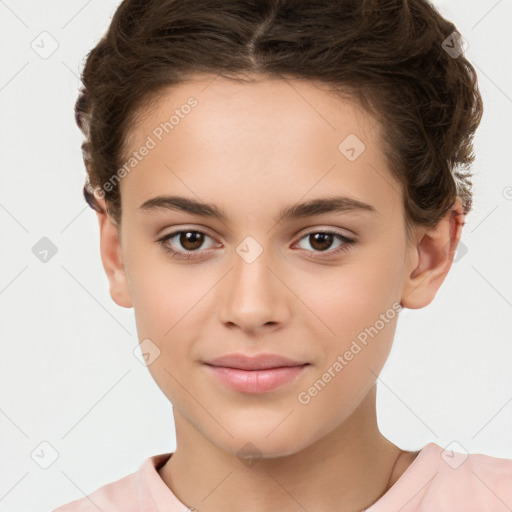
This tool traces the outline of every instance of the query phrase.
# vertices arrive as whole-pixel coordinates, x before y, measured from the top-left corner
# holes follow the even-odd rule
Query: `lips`
[[[283,367],[302,366],[309,363],[297,361],[281,356],[273,354],[261,354],[257,356],[248,356],[241,354],[231,354],[219,357],[206,362],[204,363],[213,366],[239,369],[244,370],[257,370],[277,368]]]
[[[210,360],[204,363],[207,370],[220,382],[231,389],[239,392],[256,394],[272,391],[294,380],[305,371],[309,364],[273,354],[263,354],[251,357],[240,354],[231,354]]]

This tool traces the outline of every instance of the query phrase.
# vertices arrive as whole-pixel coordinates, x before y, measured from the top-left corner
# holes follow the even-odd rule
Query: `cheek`
[[[348,287],[337,295],[335,304],[326,302],[323,311],[323,319],[335,333],[318,337],[318,343],[322,345],[322,357],[311,377],[301,390],[302,394],[296,397],[305,422],[310,422],[308,426],[317,432],[328,432],[346,419],[361,402],[375,382],[389,355],[392,345],[398,318],[397,303],[393,306],[386,299],[386,294],[379,295],[379,288],[374,289],[372,293],[367,293],[356,286],[352,294]]]
[[[177,386],[172,376],[181,381],[186,377],[187,365],[194,357],[193,348],[204,324],[205,313],[204,309],[208,299],[208,293],[214,286],[218,279],[207,272],[202,279],[191,265],[180,265],[166,260],[159,256],[152,261],[141,261],[129,267],[134,310],[139,340],[149,339],[159,349],[159,355],[149,367],[150,373],[166,394]]]
[[[365,259],[347,261],[336,269],[332,267],[315,275],[311,274],[302,276],[303,283],[301,287],[305,301],[311,313],[308,317],[317,324],[316,330],[325,331],[327,340],[336,338],[341,341],[350,339],[369,326],[373,324],[400,299],[400,281],[397,268],[389,269],[390,265],[384,257],[379,258],[374,256],[368,258],[365,254]]]
[[[182,321],[189,322],[193,318],[195,306],[207,290],[208,284],[201,281],[194,277],[192,266],[180,265],[170,261],[166,261],[167,256],[157,255],[159,257],[134,260],[132,265],[127,265],[130,276],[131,294],[140,337],[153,337],[162,340],[172,337],[175,330],[179,328]]]
[[[152,354],[159,354],[148,364],[148,369],[156,383],[164,394],[172,403],[181,404],[183,400],[180,383],[185,381],[184,362],[190,359],[190,343],[186,341],[194,336],[194,307],[201,295],[201,291],[176,266],[172,269],[171,264],[152,264],[148,262],[130,268],[133,304],[138,337],[141,343],[147,343],[140,348],[151,346]],[[151,340],[148,346],[147,339]]]

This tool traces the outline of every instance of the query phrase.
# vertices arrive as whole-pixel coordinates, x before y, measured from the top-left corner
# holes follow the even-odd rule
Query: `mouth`
[[[267,392],[277,389],[294,380],[303,373],[310,363],[297,361],[273,354],[263,354],[251,357],[240,354],[230,354],[203,363],[207,369],[218,381],[235,391],[254,394]]]
[[[268,354],[266,353],[255,356],[250,356],[242,354],[228,354],[205,362],[205,364],[212,366],[245,370],[266,370],[278,368],[302,366],[309,363],[291,359],[275,354]]]

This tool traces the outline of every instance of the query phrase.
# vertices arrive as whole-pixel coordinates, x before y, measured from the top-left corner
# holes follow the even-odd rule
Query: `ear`
[[[129,291],[128,281],[125,271],[122,252],[120,233],[120,228],[107,213],[96,212],[98,217],[100,232],[100,248],[102,263],[110,284],[110,294],[115,303],[120,306],[128,308],[133,307]],[[108,212],[104,200],[96,196],[96,199],[101,206],[104,212]]]
[[[449,271],[462,233],[462,227],[465,223],[465,218],[460,197],[457,198],[453,205],[434,228],[421,228],[417,233],[416,243],[412,242],[409,249],[409,260],[408,275],[406,279],[401,301],[403,307],[414,309],[425,307],[431,303]]]

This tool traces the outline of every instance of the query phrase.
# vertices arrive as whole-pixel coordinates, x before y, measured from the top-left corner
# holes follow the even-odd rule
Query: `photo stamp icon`
[[[363,153],[366,148],[365,144],[354,134],[350,134],[339,144],[338,148],[341,154],[342,154],[350,161],[354,161]]]
[[[46,237],[42,237],[32,248],[32,253],[43,263],[47,263],[58,251],[57,247],[50,239]]]
[[[468,248],[460,239],[454,255],[453,262],[454,263],[456,263],[462,259],[468,252]]]
[[[31,453],[31,458],[43,469],[47,469],[59,458],[59,454],[55,448],[47,441],[42,441]]]
[[[444,450],[441,454],[442,459],[453,469],[457,469],[459,467],[465,462],[469,455],[467,450],[461,445],[456,441],[452,441],[446,446]]]
[[[248,442],[237,452],[237,456],[239,459],[246,467],[251,468],[261,459],[262,455],[259,449],[252,443]]]
[[[442,43],[442,48],[453,58],[458,58],[466,50],[468,45],[464,38],[457,31],[453,31]]]
[[[146,338],[140,342],[140,345],[137,345],[133,351],[134,355],[139,362],[145,366],[149,366],[159,357],[161,352],[157,345],[150,339]]]
[[[262,246],[251,236],[248,236],[237,246],[236,251],[242,258],[247,263],[252,263],[262,254],[263,250]]]
[[[39,55],[39,57],[45,60],[47,59],[58,49],[59,45],[58,41],[49,33],[46,31],[42,31],[31,43],[31,47],[33,51]]]

